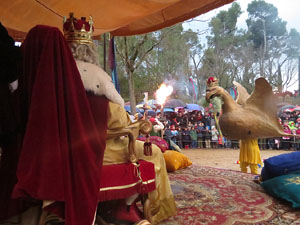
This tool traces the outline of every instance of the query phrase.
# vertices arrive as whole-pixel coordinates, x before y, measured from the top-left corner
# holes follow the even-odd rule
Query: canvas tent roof
[[[116,36],[125,36],[145,33],[157,30],[197,16],[213,9],[232,2],[234,0],[84,0],[2,0],[0,3],[0,20],[3,25],[9,29],[13,36],[21,36],[37,24],[43,24],[62,28],[63,17],[68,16],[70,12],[74,12],[75,17],[88,17],[92,15],[94,22],[95,30],[94,35],[99,35],[103,33],[110,32]]]

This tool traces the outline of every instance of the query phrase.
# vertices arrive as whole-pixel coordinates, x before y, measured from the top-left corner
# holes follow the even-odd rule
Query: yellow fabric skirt
[[[152,156],[144,156],[144,142],[136,141],[135,144],[135,151],[138,159],[142,159],[154,163],[155,167],[156,179],[156,189],[148,195],[152,206],[153,224],[157,224],[159,222],[172,216],[176,215],[177,210],[170,184],[166,168],[165,160],[161,151],[156,145],[152,145]],[[118,164],[130,161],[129,160],[128,147],[128,137],[116,137],[118,138],[108,139],[106,143],[106,148],[104,154],[103,165],[113,164]],[[124,108],[114,103],[109,102],[108,119],[108,129],[119,129],[128,126],[131,122]]]
[[[241,140],[240,143],[240,152],[239,161],[242,162],[246,162],[250,164],[262,164],[260,153],[260,150],[258,144],[258,140],[256,139],[248,139],[244,140]]]

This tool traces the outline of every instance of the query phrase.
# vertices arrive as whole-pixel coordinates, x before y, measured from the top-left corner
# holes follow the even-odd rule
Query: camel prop
[[[284,133],[283,129],[279,122],[278,122],[276,102],[277,102],[276,96],[272,93],[272,88],[268,82],[263,78],[258,78],[255,82],[255,89],[250,97],[245,88],[237,82],[233,83],[237,86],[239,94],[236,102],[226,90],[219,86],[211,87],[207,89],[206,97],[207,101],[216,96],[221,96],[223,102],[222,109],[222,113],[219,119],[219,123],[223,134],[226,138],[234,140],[262,138],[286,136],[289,136],[289,134]]]

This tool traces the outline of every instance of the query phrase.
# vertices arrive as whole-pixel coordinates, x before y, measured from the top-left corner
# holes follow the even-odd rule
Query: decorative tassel
[[[148,135],[146,135],[146,140],[144,144],[144,155],[147,156],[151,156],[152,154],[152,144],[149,139],[150,136]]]

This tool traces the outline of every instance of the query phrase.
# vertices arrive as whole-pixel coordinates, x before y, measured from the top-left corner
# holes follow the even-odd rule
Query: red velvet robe
[[[87,225],[92,224],[97,206],[97,195],[99,190],[100,174],[106,137],[107,115],[108,100],[103,97],[93,96],[91,102],[97,98],[97,104],[101,105],[101,114],[95,119],[77,68],[71,52],[61,32],[56,28],[39,25],[30,30],[23,44],[24,58],[24,73],[20,80],[20,86],[23,117],[27,124],[20,156],[17,173],[18,182],[14,188],[13,197],[28,197],[43,200],[50,200],[64,202],[65,210],[66,225]]]

